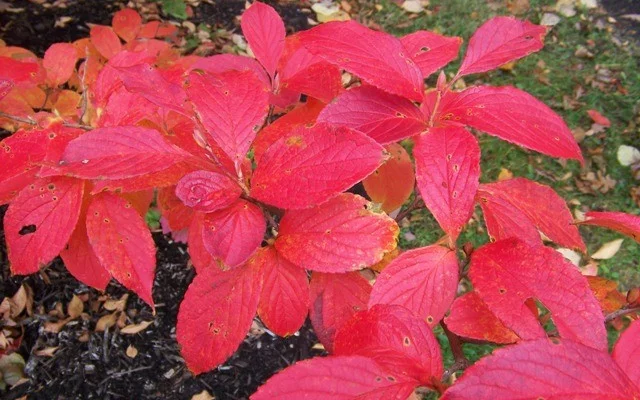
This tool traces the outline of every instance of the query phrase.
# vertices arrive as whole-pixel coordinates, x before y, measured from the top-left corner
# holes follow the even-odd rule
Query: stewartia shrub
[[[451,90],[459,77],[488,71],[542,49],[546,28],[507,17],[495,17],[481,26],[471,39],[459,71],[450,82],[442,72],[435,87],[425,89],[423,80],[457,57],[462,39],[421,31],[399,38],[371,30],[353,21],[326,23],[288,37],[282,21],[272,8],[256,1],[242,15],[242,30],[255,58],[227,54],[208,57],[181,56],[167,40],[176,35],[169,25],[146,23],[132,9],[115,14],[112,27],[93,27],[89,39],[51,46],[42,61],[24,49],[0,47],[0,123],[17,132],[1,142],[0,201],[10,204],[4,221],[11,269],[14,274],[32,274],[59,254],[73,276],[102,291],[112,277],[153,306],[155,248],[143,217],[155,196],[166,229],[185,241],[197,275],[187,290],[178,315],[177,335],[187,366],[195,375],[218,367],[239,347],[256,314],[270,330],[284,337],[297,331],[307,316],[330,356],[300,362],[271,378],[253,398],[408,398],[418,386],[440,391],[447,398],[632,398],[640,396],[640,363],[627,355],[640,349],[637,322],[626,331],[609,357],[603,309],[583,275],[540,238],[583,252],[587,250],[567,205],[551,188],[522,178],[480,185],[480,147],[469,127],[549,156],[583,161],[580,150],[564,121],[536,98],[513,87],[474,86],[461,91]],[[396,221],[386,214],[404,205],[416,185],[415,201],[400,213],[398,220],[424,201],[446,234],[434,245],[398,253]],[[491,243],[477,249],[464,248],[467,260],[460,264],[456,241],[477,204],[481,207]],[[466,366],[460,340],[479,341],[511,345],[471,367],[459,381],[447,390],[450,374]],[[614,212],[589,212],[579,224],[603,226],[640,239],[640,217]],[[444,372],[439,346],[430,328],[442,324],[457,360],[453,369]],[[345,190],[362,181],[373,202]],[[414,142],[412,158],[397,142],[407,139]],[[378,272],[373,288],[361,270]],[[472,289],[458,294],[461,279]],[[551,319],[555,329],[543,328]],[[542,314],[536,300],[549,312]]]

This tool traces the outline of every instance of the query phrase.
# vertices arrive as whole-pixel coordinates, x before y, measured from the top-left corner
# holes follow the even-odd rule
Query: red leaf
[[[545,336],[545,332],[536,318],[524,303],[530,298],[538,299],[549,311],[560,336],[602,350],[607,350],[607,338],[602,311],[587,282],[578,269],[555,250],[542,246],[531,247],[517,239],[513,238],[486,245],[473,253],[469,271],[469,276],[476,291],[489,308],[507,327],[511,329],[522,339],[529,340]]]
[[[191,66],[190,71],[195,70],[202,70],[214,75],[223,73],[229,71],[252,71],[267,87],[271,85],[270,78],[261,65],[253,58],[229,54],[218,54],[213,56],[201,58]]]
[[[99,25],[94,25],[90,31],[91,42],[102,56],[108,59],[112,58],[122,50],[122,45],[118,37],[111,27]]]
[[[409,310],[415,315],[426,321],[431,326],[435,326],[443,317],[455,298],[458,284],[458,262],[455,252],[443,247],[434,245],[404,252],[389,264],[378,277],[374,285],[369,302],[369,307],[378,304],[394,304],[402,306]]]
[[[637,320],[630,324],[620,337],[613,350],[612,356],[615,361],[631,380],[635,383],[637,387],[640,387],[640,322]]]
[[[379,262],[386,253],[396,248],[396,239],[398,232],[397,223],[385,214],[377,214],[369,209],[370,205],[364,198],[348,193],[344,193],[325,203],[311,209],[286,212],[280,223],[280,229],[275,246],[279,253],[296,265],[305,269],[324,272],[344,272],[361,269]]]
[[[391,372],[384,369],[372,359],[359,356],[343,356],[339,357],[316,358],[299,362],[272,377],[251,396],[251,400],[296,400],[304,398],[306,400],[323,400],[327,399],[344,400],[350,399],[369,400],[406,400],[413,392],[419,382],[395,372]]]
[[[140,93],[145,99],[158,106],[167,110],[172,110],[180,113],[184,113],[183,108],[186,101],[186,95],[183,89],[179,86],[166,80],[156,68],[149,64],[144,63],[131,66],[117,68],[119,76],[127,90],[133,93]]]
[[[203,238],[204,246],[210,254],[219,259],[228,267],[235,267],[246,261],[254,252],[262,242],[266,228],[266,223],[261,209],[257,206],[242,199],[239,199],[229,207],[212,213],[206,214],[203,223]]]
[[[145,221],[133,207],[131,203],[111,193],[102,193],[94,197],[87,211],[86,225],[89,242],[101,264],[108,270],[115,279],[128,289],[136,293],[139,297],[153,308],[152,289],[155,272],[156,258],[156,251],[154,243]]]
[[[0,56],[0,78],[11,80],[17,87],[31,87],[40,82],[44,79],[40,65],[34,60],[25,60],[21,61],[8,57],[4,57]]]
[[[413,60],[421,71],[425,78],[445,66],[450,62],[458,57],[460,47],[463,40],[459,37],[447,37],[428,31],[420,30],[399,39],[409,55]]]
[[[573,159],[583,162],[581,152],[570,130],[560,116],[539,100],[525,92],[510,86],[500,87],[480,86],[482,87],[472,87],[461,92],[447,92],[443,97],[440,104],[440,113],[435,117],[445,124],[449,120],[453,122],[467,125],[523,147],[537,151],[555,157]]]
[[[68,81],[71,77],[74,71],[77,58],[76,48],[72,44],[66,43],[55,43],[49,47],[45,53],[43,61],[43,65],[47,73],[47,78],[51,85],[51,86],[56,87]]]
[[[418,101],[422,100],[423,76],[398,39],[386,33],[374,31],[361,25],[353,20],[345,22],[333,22],[322,24],[299,34],[302,44],[313,54],[319,55],[331,63],[358,76],[364,81],[385,91],[413,100]]]
[[[190,84],[187,88],[188,97],[194,105],[197,117],[207,131],[209,137],[225,152],[238,168],[249,149],[268,112],[269,89],[251,71],[239,72],[234,70],[216,75],[202,74],[194,72],[189,73]]]
[[[214,258],[206,249],[203,240],[203,222],[205,214],[199,213],[195,213],[188,230],[188,251],[190,259],[197,273],[199,273],[210,267],[220,270],[219,266],[216,263]]]
[[[166,170],[181,161],[188,159],[191,155],[178,147],[168,143],[158,131],[141,127],[123,126],[121,127],[98,128],[86,133],[69,143],[62,156],[60,171],[79,178],[104,180],[132,178]]]
[[[544,45],[544,38],[547,32],[547,27],[539,26],[526,21],[519,20],[513,17],[494,17],[483,24],[470,39],[468,48],[457,75],[459,77],[470,74],[489,71],[509,62],[526,56],[541,49]]]
[[[318,122],[325,122],[335,125],[348,127],[364,133],[381,144],[396,142],[416,134],[426,129],[426,123],[421,112],[411,101],[399,96],[387,93],[371,86],[361,86],[346,91],[330,104],[325,107],[318,117]]]
[[[315,333],[328,352],[333,352],[334,333],[358,311],[366,309],[372,287],[358,271],[339,274],[313,272],[310,284],[310,319]]]
[[[181,347],[181,353],[190,371],[196,375],[213,369],[226,360],[238,347],[246,335],[250,327],[256,312],[262,286],[258,268],[249,264],[233,270],[222,272],[214,268],[208,268],[200,271],[188,288],[179,309],[176,330],[176,338]]]
[[[142,27],[142,20],[139,14],[135,10],[128,8],[116,12],[112,19],[112,27],[116,34],[122,38],[125,42],[129,42],[136,38]]]
[[[540,235],[528,228],[532,225],[543,233],[550,239],[561,246],[573,248],[585,252],[586,248],[578,230],[574,223],[572,215],[565,202],[552,188],[524,178],[514,178],[490,184],[482,184],[477,194],[486,219],[488,234],[495,240],[504,239],[510,237],[517,237],[522,239],[530,245],[540,244]],[[544,203],[544,207],[539,206]]]
[[[357,183],[373,172],[383,162],[383,148],[371,139],[360,133],[344,127],[336,127],[323,123],[319,123],[310,128],[303,126],[297,128],[290,136],[281,138],[272,145],[261,158],[260,164],[253,174],[251,194],[256,199],[280,208],[291,209],[301,209],[321,204]]]
[[[449,235],[451,244],[455,242],[464,225],[468,222],[473,211],[474,197],[479,184],[480,166],[480,149],[474,136],[461,127],[443,127],[441,128],[430,128],[428,132],[419,136],[415,140],[414,156],[416,161],[416,178],[418,187],[425,203],[445,232]]]
[[[258,314],[268,329],[281,336],[286,337],[296,332],[303,325],[309,310],[309,283],[306,271],[292,264],[282,257],[273,247],[269,246],[259,250],[251,261],[257,263],[262,271],[264,283],[258,307]]]
[[[632,399],[640,396],[640,392],[606,352],[588,347],[568,340],[542,339],[526,342],[495,351],[492,356],[484,358],[465,371],[464,375],[444,393],[443,400],[513,399],[517,398],[536,399],[578,399],[591,400]]]
[[[601,125],[605,127],[610,127],[611,123],[609,119],[596,110],[592,109],[588,110],[587,111],[587,112],[590,118],[597,124]]]
[[[428,325],[421,319],[415,316],[403,307],[395,305],[377,304],[368,310],[356,313],[353,318],[341,327],[336,334],[334,350],[336,355],[361,355],[370,357],[386,369],[399,372],[417,380],[424,385],[431,386],[432,379],[439,381],[443,373],[443,366],[439,344]]]
[[[592,211],[586,213],[586,220],[579,222],[582,225],[587,225],[598,226],[617,231],[623,234],[631,237],[635,240],[640,243],[640,216],[633,215],[620,212],[598,212]]]
[[[228,207],[236,201],[243,192],[239,185],[226,175],[218,172],[199,170],[185,175],[178,183],[176,190],[176,195],[186,205],[198,211],[207,212],[211,212]]]
[[[63,177],[41,178],[23,189],[14,200],[4,216],[4,228],[6,239],[8,256],[12,274],[26,275],[36,272],[51,261],[62,251],[69,240],[77,223],[80,214],[84,185],[82,181]]]
[[[15,86],[13,81],[9,79],[0,79],[0,100],[1,100],[9,94],[9,93],[13,88]]]
[[[410,157],[404,148],[396,142],[385,146],[386,151],[392,156],[372,174],[363,180],[364,188],[374,203],[381,203],[381,207],[385,212],[389,213],[401,207],[409,198],[413,190],[415,183],[415,177],[413,165]]]
[[[275,74],[276,68],[280,57],[284,49],[286,33],[284,23],[278,14],[272,7],[259,2],[255,2],[242,14],[241,25],[242,31],[253,53],[272,78]]]
[[[449,330],[457,335],[465,338],[501,344],[508,344],[517,342],[519,338],[515,333],[504,325],[491,311],[476,292],[473,291],[456,298],[451,306],[449,315],[444,320]]]

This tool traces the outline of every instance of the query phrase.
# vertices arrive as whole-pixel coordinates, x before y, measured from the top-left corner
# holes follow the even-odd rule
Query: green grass
[[[618,184],[606,194],[596,193],[584,194],[579,191],[574,180],[582,173],[579,163],[571,161],[564,165],[555,159],[522,149],[487,135],[478,135],[482,151],[482,182],[495,181],[502,167],[508,169],[516,176],[525,177],[553,187],[565,200],[580,203],[570,209],[622,211],[639,215],[640,209],[630,195],[631,188],[640,184],[632,178],[630,169],[619,164],[615,153],[622,143],[640,148],[640,131],[632,122],[639,117],[640,71],[637,58],[626,50],[615,47],[610,31],[595,29],[596,12],[578,9],[577,16],[562,19],[549,33],[543,50],[517,62],[511,71],[498,70],[485,74],[466,77],[466,84],[483,83],[495,85],[512,85],[530,93],[551,107],[563,117],[571,129],[580,128],[589,130],[591,123],[586,111],[593,108],[600,111],[611,120],[612,126],[604,134],[587,137],[580,145],[587,162],[586,170],[597,171],[601,166]],[[433,12],[412,19],[400,8],[389,2],[382,2],[383,9],[373,14],[373,19],[391,34],[402,35],[421,29],[432,30],[446,35],[463,37],[466,43],[477,27],[493,15],[509,15],[507,8],[490,9],[485,0],[432,0],[428,9]],[[600,262],[600,275],[618,280],[624,289],[640,285],[640,245],[627,238],[614,258]],[[406,249],[431,244],[443,235],[435,220],[427,211],[414,213],[409,229],[417,238],[408,242],[401,233],[400,245]],[[596,228],[580,228],[589,251],[594,253],[603,243],[620,237],[618,233]],[[487,241],[482,224],[471,224],[461,236],[459,244],[470,241],[479,246]],[[592,87],[588,82],[596,75],[596,67],[609,69],[618,83],[604,88]],[[554,1],[532,1],[531,8],[525,17],[537,24],[542,16],[542,6],[554,5]],[[574,109],[563,108],[563,95],[573,98],[576,87],[582,87],[584,93],[578,101],[582,103]],[[542,84],[533,72],[540,61],[544,62],[549,84]],[[591,59],[575,57],[574,53],[578,46],[586,46],[595,55]],[[590,154],[598,149],[603,149],[602,156],[603,163],[595,164]],[[445,68],[446,75],[453,76],[460,62],[460,58]],[[570,171],[573,176],[563,181],[559,179]],[[627,93],[620,93],[618,87],[623,87]]]

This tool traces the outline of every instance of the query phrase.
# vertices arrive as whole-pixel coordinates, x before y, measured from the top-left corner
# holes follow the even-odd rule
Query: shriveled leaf
[[[396,95],[390,94],[371,86],[361,86],[346,91],[330,104],[324,108],[318,117],[318,122],[325,122],[339,126],[345,126],[362,132],[379,143],[384,144],[395,142],[417,134],[426,129],[426,122],[421,112],[410,100]]]
[[[425,321],[431,326],[435,326],[445,315],[455,297],[458,284],[458,264],[455,252],[441,246],[434,245],[404,252],[390,263],[377,278],[373,288],[369,302],[369,307],[378,304],[394,304],[402,306],[409,310],[415,315]]]
[[[636,320],[630,324],[620,337],[613,350],[612,357],[618,365],[635,384],[640,388],[640,322]]]
[[[290,211],[285,214],[280,223],[280,229],[275,245],[279,253],[296,265],[305,269],[324,272],[344,272],[361,269],[379,262],[386,253],[396,248],[396,239],[398,232],[398,225],[385,214],[378,214],[369,209],[370,205],[364,198],[348,193],[344,193],[321,205],[310,209]]]
[[[272,331],[280,336],[286,337],[296,332],[303,325],[309,310],[309,283],[306,271],[290,263],[276,251],[273,247],[269,246],[259,250],[251,261],[258,264],[262,272],[264,283],[258,307],[258,314],[263,323]]]
[[[181,352],[189,369],[196,375],[213,369],[226,360],[238,347],[247,333],[257,309],[262,286],[258,268],[250,264],[229,271],[221,272],[213,268],[208,268],[200,271],[188,288],[179,310],[176,331],[176,338],[181,347]]]
[[[310,284],[310,319],[316,334],[320,341],[329,352],[333,352],[333,344],[336,331],[358,311],[366,309],[372,287],[358,271],[340,274],[313,272]]]
[[[484,213],[489,235],[495,240],[504,239],[510,237],[517,237],[532,245],[540,243],[539,234],[531,229],[531,225],[544,233],[549,239],[562,246],[580,250],[584,253],[586,249],[585,245],[575,224],[572,215],[565,202],[552,188],[524,178],[515,178],[494,183],[481,185],[477,197]],[[539,206],[544,203],[544,207]]]
[[[390,158],[372,174],[363,180],[363,184],[366,191],[373,202],[381,204],[381,208],[386,212],[389,213],[401,207],[409,198],[413,190],[415,183],[415,177],[413,165],[410,157],[404,148],[396,142],[385,146],[386,151],[390,154]]]
[[[367,400],[406,400],[419,382],[394,371],[387,371],[372,359],[360,356],[333,356],[325,358],[316,358],[299,362],[272,377],[251,396],[251,400],[268,400],[272,399],[287,400],[297,400],[303,398],[311,400],[333,399],[338,400],[358,399]]]
[[[489,308],[474,290],[455,299],[450,309],[450,313],[444,320],[449,330],[462,337],[469,339],[484,341],[500,344],[508,344],[517,342],[519,338],[514,332],[503,324]]]
[[[253,174],[251,196],[261,201],[284,209],[303,209],[323,203],[339,194],[372,173],[383,162],[383,147],[362,133],[343,127],[335,127],[325,123],[319,123],[310,128],[304,126],[298,127],[292,135],[281,138],[268,148],[260,160],[260,164]]]
[[[458,57],[459,51],[463,40],[459,37],[450,37],[444,36],[428,31],[420,30],[400,38],[401,42],[408,54],[413,60],[421,71],[425,78],[445,66],[450,62]]]
[[[122,45],[119,38],[111,27],[99,25],[94,25],[90,31],[91,42],[102,56],[107,59],[112,58],[122,50]]]
[[[112,21],[112,25],[113,29],[118,36],[122,38],[125,42],[129,42],[136,38],[142,27],[142,20],[139,14],[133,9],[128,8],[116,12],[113,16]]]
[[[228,267],[234,267],[243,263],[251,256],[261,243],[266,229],[266,223],[261,208],[245,200],[239,199],[229,207],[215,212],[206,214],[203,221],[203,242],[206,249],[211,255],[220,260]]]
[[[604,260],[612,258],[620,249],[624,239],[617,239],[612,241],[604,243],[596,252],[591,255],[591,258],[600,260]]]
[[[563,120],[553,110],[530,94],[510,86],[499,87],[477,86],[465,90],[461,92],[448,92],[443,95],[436,120],[443,124],[452,122],[464,124],[498,137],[511,143],[555,157],[570,159],[575,159],[582,162],[583,158],[571,131]]]
[[[43,266],[53,260],[64,248],[72,234],[80,215],[84,185],[82,181],[64,177],[41,178],[22,189],[7,211],[4,217],[4,228],[11,271],[14,274],[26,275],[36,272]]]
[[[272,7],[260,2],[255,2],[242,14],[241,25],[242,31],[253,53],[272,78],[274,76],[278,61],[284,49],[286,33],[284,23],[278,14]]]
[[[239,185],[226,175],[219,172],[200,170],[185,175],[178,183],[176,190],[176,195],[185,205],[198,211],[207,212],[211,212],[228,207],[240,197],[242,190]]]
[[[587,112],[589,116],[594,122],[595,123],[603,126],[604,127],[610,127],[611,123],[607,117],[606,117],[596,110],[592,109],[588,110],[587,111]]]
[[[71,44],[67,43],[55,43],[49,47],[45,53],[43,60],[43,65],[47,73],[47,78],[51,85],[51,86],[55,87],[68,81],[74,72],[75,66],[77,59],[77,55],[75,47]]]
[[[122,334],[126,334],[131,335],[139,333],[143,331],[150,325],[154,322],[152,321],[143,321],[137,324],[131,324],[124,327],[120,330],[121,335]]]
[[[353,20],[344,22],[333,22],[320,25],[298,35],[302,43],[311,53],[321,56],[331,63],[358,76],[364,81],[385,91],[420,102],[422,95],[423,79],[422,74],[402,45],[400,40],[386,33],[374,31],[361,25]]]
[[[111,193],[102,193],[95,196],[88,208],[86,224],[89,241],[100,263],[107,269],[114,278],[124,286],[134,292],[144,301],[153,308],[152,287],[155,274],[156,257],[156,249],[148,228],[144,220],[133,207],[131,203]]]
[[[470,74],[484,72],[494,69],[510,61],[516,60],[539,50],[544,46],[544,38],[547,32],[547,28],[533,24],[527,21],[519,20],[513,17],[494,17],[483,24],[472,36],[466,53],[457,75],[459,77]]]
[[[640,216],[633,215],[620,212],[600,212],[592,211],[585,214],[585,221],[578,222],[582,225],[589,225],[598,226],[610,229],[631,237],[635,240],[640,243]]]
[[[473,210],[474,197],[479,184],[480,166],[480,149],[475,137],[463,128],[459,127],[443,127],[441,128],[431,128],[425,133],[416,138],[416,145],[414,149],[414,157],[416,161],[416,178],[418,187],[425,203],[443,229],[450,236],[450,241],[454,243],[462,229],[469,219]]]
[[[586,276],[588,282],[591,289],[599,303],[604,313],[607,314],[617,311],[627,304],[626,296],[619,292],[617,282],[598,276]]]
[[[532,247],[517,239],[513,238],[486,245],[473,253],[469,271],[469,276],[476,291],[489,308],[507,327],[511,329],[522,339],[529,340],[545,336],[545,332],[535,315],[527,307],[526,302],[530,297],[539,300],[549,311],[560,336],[600,350],[607,350],[607,338],[602,311],[586,280],[574,266],[553,249],[539,245]]]

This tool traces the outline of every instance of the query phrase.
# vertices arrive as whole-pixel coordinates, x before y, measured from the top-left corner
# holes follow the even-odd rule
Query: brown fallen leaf
[[[130,358],[134,358],[137,356],[138,352],[138,351],[134,346],[130,345],[129,345],[126,350],[126,355]]]
[[[11,317],[14,318],[21,314],[25,310],[27,303],[27,292],[24,285],[21,285],[17,292],[14,294],[10,300]]]
[[[624,239],[617,239],[612,241],[611,241],[604,244],[594,253],[591,256],[591,258],[600,260],[604,260],[612,258],[620,249]]]
[[[604,312],[608,314],[620,309],[625,305],[627,301],[626,297],[619,292],[617,288],[617,283],[614,281],[608,280],[602,277],[594,276],[587,276],[586,278],[593,293],[600,304]]]
[[[120,332],[122,334],[136,334],[143,331],[144,330],[150,325],[154,322],[152,321],[144,321],[140,323],[128,325],[121,329]]]
[[[205,390],[203,390],[203,391],[191,397],[191,400],[215,400],[215,397]]]
[[[79,317],[82,313],[84,309],[84,304],[78,296],[74,295],[73,296],[67,307],[67,312],[68,316],[72,319]]]
[[[125,293],[121,298],[117,300],[111,299],[106,300],[103,306],[106,310],[111,311],[124,311],[128,298],[128,293]]]
[[[97,321],[95,329],[96,332],[101,332],[114,326],[120,313],[121,312],[113,312],[115,313],[108,314],[103,316]]]
[[[54,333],[59,333],[66,324],[72,320],[74,319],[70,317],[53,322],[54,321],[48,321],[45,323],[43,328],[45,332]]]
[[[33,351],[36,356],[48,357],[52,357],[59,347],[55,346],[56,347],[47,347],[43,349]]]
[[[507,179],[512,179],[514,175],[513,174],[511,171],[505,168],[501,168],[501,169],[498,176],[498,181],[509,180]]]

